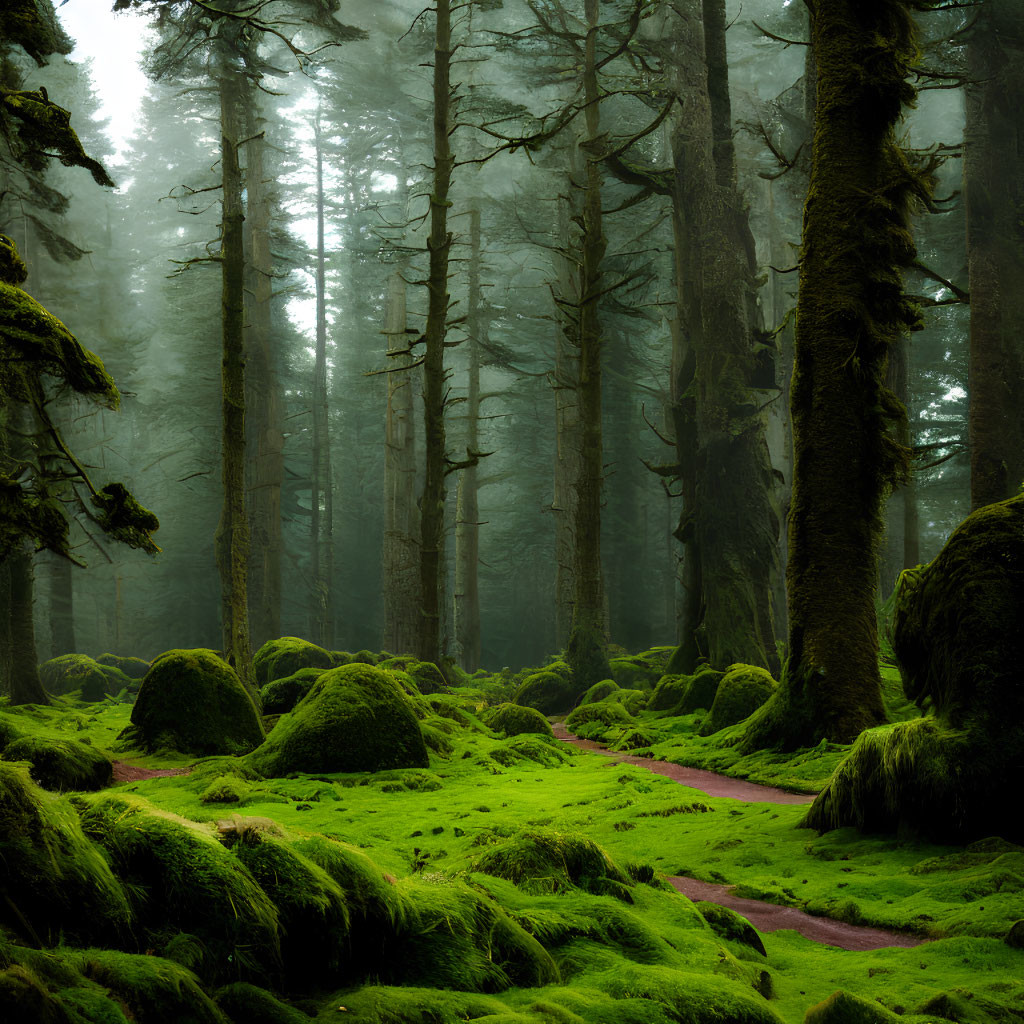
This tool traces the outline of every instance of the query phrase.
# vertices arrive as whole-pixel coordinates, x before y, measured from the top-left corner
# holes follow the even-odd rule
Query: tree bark
[[[896,146],[894,131],[903,107],[915,94],[907,81],[915,51],[913,21],[904,0],[884,0],[867,6],[857,0],[823,0],[815,5],[811,32],[817,67],[817,100],[810,185],[805,209],[796,328],[792,407],[795,457],[793,498],[789,524],[789,659],[780,689],[748,727],[744,747],[813,745],[822,739],[848,743],[862,730],[885,720],[879,677],[876,615],[877,559],[883,496],[905,469],[907,452],[898,450],[888,430],[901,411],[883,383],[887,354],[917,316],[904,297],[900,270],[914,260],[910,206],[923,189]]]
[[[481,650],[481,627],[478,580],[479,550],[479,514],[477,466],[471,454],[479,451],[480,350],[485,322],[481,310],[480,267],[481,256],[480,211],[475,206],[470,212],[470,253],[468,291],[469,348],[466,414],[467,420],[466,445],[471,464],[460,471],[457,491],[455,553],[454,629],[460,666],[470,674],[480,668]]]
[[[406,332],[406,283],[399,271],[389,276],[384,331],[387,340],[388,372],[384,478],[386,523],[383,554],[384,620],[383,648],[398,655],[417,651],[419,641],[420,591],[419,562],[419,521],[415,498],[416,458],[416,435],[414,413],[413,377],[410,368],[413,358],[409,351],[410,337]]]
[[[969,407],[968,429],[971,455],[971,510],[1013,496],[1024,482],[1024,171],[1021,164],[1024,128],[1024,12],[1016,0],[989,0],[978,10],[977,21],[968,38],[968,66],[964,174],[970,296]]]
[[[312,587],[310,620],[310,635],[317,644],[328,649],[333,646],[333,488],[330,446],[326,343],[327,339],[326,304],[325,200],[323,176],[323,144],[319,112],[314,125],[314,142],[316,154],[316,196],[317,246],[315,279],[316,285],[316,329],[314,370],[312,390],[311,545]]]
[[[249,547],[249,529],[246,511],[245,482],[245,444],[244,261],[241,179],[238,156],[239,129],[238,98],[239,82],[228,50],[221,60],[219,86],[221,110],[222,222],[222,463],[223,501],[215,546],[221,585],[222,631],[225,656],[249,691],[256,697],[256,687],[252,670],[248,620],[247,583]]]
[[[597,44],[599,29],[599,0],[585,0],[587,30],[584,47],[583,80],[583,102],[585,106],[585,134],[579,145],[584,165],[579,312],[579,370],[578,397],[581,438],[579,472],[576,485],[575,534],[575,594],[572,627],[566,655],[578,688],[583,689],[611,675],[606,650],[604,589],[601,559],[601,497],[603,481],[602,400],[602,336],[599,306],[602,287],[602,264],[608,243],[603,233],[600,149],[601,145],[600,104],[597,64]]]
[[[49,603],[50,646],[50,657],[76,652],[74,621],[73,576],[74,566],[70,560],[57,555],[50,555],[50,566],[48,595]]]
[[[421,531],[420,563],[421,615],[417,653],[422,660],[439,663],[441,658],[440,607],[444,566],[442,555],[446,492],[445,381],[444,349],[447,324],[448,294],[448,270],[451,236],[447,228],[448,198],[454,161],[450,143],[451,123],[450,112],[451,0],[437,0],[433,79],[433,179],[430,197],[430,233],[427,243],[429,253],[428,290],[429,294],[423,369],[424,395],[425,479],[420,503]]]
[[[270,243],[271,205],[264,164],[265,142],[260,133],[261,118],[252,86],[246,83],[242,91],[245,107],[246,143],[246,227],[248,235],[248,248],[245,332],[245,358],[248,511],[251,533],[248,592],[251,643],[256,647],[281,635],[281,574],[282,542],[281,493],[283,478],[283,409],[273,346],[271,316],[273,262]]]
[[[21,541],[6,559],[9,574],[10,620],[10,705],[37,704],[50,704],[49,699],[44,690],[38,673],[34,621],[34,580],[32,551],[27,542]]]

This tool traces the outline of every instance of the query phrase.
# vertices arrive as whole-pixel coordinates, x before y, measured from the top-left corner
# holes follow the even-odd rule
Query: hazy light
[[[396,191],[398,184],[398,179],[396,175],[388,173],[374,172],[371,178],[371,189],[378,191]]]

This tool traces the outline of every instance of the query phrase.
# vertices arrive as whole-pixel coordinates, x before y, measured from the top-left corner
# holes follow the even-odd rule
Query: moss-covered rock
[[[714,903],[701,901],[695,904],[701,915],[715,933],[723,939],[743,944],[763,956],[767,955],[762,939],[756,930],[743,916],[728,908]]]
[[[40,678],[45,689],[50,693],[59,695],[79,691],[82,700],[92,702],[100,701],[109,692],[116,692],[121,688],[111,684],[102,666],[89,656],[78,654],[65,654],[42,663],[39,667]]]
[[[724,673],[707,666],[701,666],[690,679],[690,683],[680,703],[675,710],[675,714],[684,715],[691,714],[700,709],[711,709]]]
[[[30,772],[34,781],[45,789],[58,791],[97,790],[110,784],[112,777],[112,763],[105,755],[91,746],[74,740],[47,739],[35,736],[26,736],[7,745],[0,756],[4,761],[26,761],[30,763]]]
[[[447,693],[449,688],[444,675],[438,666],[430,662],[415,661],[408,664],[406,671],[413,679],[420,693],[425,695],[437,693]]]
[[[613,678],[620,687],[630,689],[649,689],[653,687],[662,674],[662,662],[640,656],[628,656],[611,659],[610,664]]]
[[[907,696],[929,713],[927,717],[863,732],[810,810],[806,824],[822,830],[849,825],[871,831],[907,828],[944,841],[967,840],[995,834],[1020,842],[1024,839],[1024,817],[1007,813],[1006,794],[1024,789],[1024,631],[1020,627],[1020,611],[1024,604],[1024,494],[976,510],[951,535],[943,549],[928,566],[902,573],[893,611],[893,644]]]
[[[249,983],[238,982],[220,989],[216,994],[217,1005],[229,1016],[234,1024],[309,1024],[312,1019],[306,1014],[282,1001],[265,989]]]
[[[109,653],[104,653],[95,658],[96,662],[102,666],[109,666],[117,669],[131,679],[140,680],[144,677],[150,666],[150,663],[141,658],[128,656],[121,656]]]
[[[332,654],[315,644],[297,637],[282,637],[265,642],[253,657],[253,670],[257,683],[262,686],[272,681],[294,675],[299,670],[305,668],[315,668],[328,669],[334,666]]]
[[[410,701],[390,673],[368,665],[354,663],[325,672],[291,713],[282,717],[268,738],[248,759],[265,776],[282,776],[294,772],[358,772],[407,767],[427,767],[428,759],[422,731]]]
[[[360,664],[365,664],[375,666],[381,660],[380,656],[366,649],[363,649],[350,656],[349,663]]]
[[[619,688],[617,683],[611,679],[607,679],[596,683],[587,690],[579,701],[580,705],[594,703],[603,699]]]
[[[47,991],[46,987],[32,971],[19,964],[13,964],[0,972],[0,1018],[7,1024],[77,1024],[67,1009]]]
[[[251,750],[262,741],[264,734],[257,709],[234,670],[215,654],[204,649],[167,651],[155,659],[144,679],[131,713],[131,724],[122,738],[150,750],[167,748],[198,755],[241,754]]]
[[[493,840],[475,861],[474,868],[484,873],[509,880],[528,891],[536,893],[554,893],[577,887],[593,893],[619,895],[632,884],[627,874],[620,869],[603,849],[582,834],[548,829],[525,829],[510,837],[482,835],[482,841]]]
[[[84,834],[77,814],[67,799],[46,792],[31,782],[26,765],[0,761],[0,862],[4,869],[4,885],[8,898],[0,903],[0,923],[21,935],[27,920],[43,942],[55,942],[62,934],[66,941],[98,942],[111,941],[127,931],[133,917],[127,896],[103,855]],[[34,942],[34,935],[24,936]]]
[[[551,726],[545,717],[536,709],[512,703],[505,703],[486,711],[484,721],[489,727],[508,736],[512,736],[529,733],[550,736],[554,735]]]
[[[618,703],[625,708],[630,715],[636,715],[647,707],[651,694],[651,690],[621,688],[607,695],[605,701]]]
[[[647,706],[651,712],[662,712],[669,711],[677,707],[684,697],[689,687],[691,676],[678,675],[665,675],[660,678],[650,699]]]
[[[300,669],[291,675],[280,679],[275,679],[260,688],[260,700],[264,714],[281,714],[291,711],[295,706],[308,692],[315,682],[326,669],[314,667]]]
[[[742,721],[768,700],[775,691],[776,683],[765,669],[749,665],[737,664],[729,667],[718,685],[710,711],[700,730],[700,735],[710,735],[726,727]]]
[[[634,720],[622,705],[613,700],[606,699],[592,704],[582,705],[569,714],[565,722],[566,728],[575,734],[588,738],[586,726],[595,724],[604,729],[625,729],[635,724]]]
[[[586,688],[578,686],[572,678],[555,671],[545,670],[528,675],[514,695],[513,702],[520,705],[534,708],[545,715],[562,713],[572,708]]]
[[[803,1024],[896,1024],[901,1018],[876,1002],[840,990],[807,1010]]]

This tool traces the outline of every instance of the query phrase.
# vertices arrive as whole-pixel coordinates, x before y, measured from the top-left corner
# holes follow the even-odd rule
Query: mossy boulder
[[[9,743],[0,755],[4,761],[25,761],[30,763],[30,774],[34,781],[45,789],[58,791],[97,790],[111,784],[113,764],[104,754],[87,744],[72,740],[49,739],[35,736],[26,736]]]
[[[580,705],[590,704],[604,699],[619,688],[617,683],[611,679],[606,679],[592,685],[583,695],[579,701]]]
[[[36,936],[49,945],[60,938],[86,943],[112,941],[127,932],[133,918],[127,895],[103,855],[84,834],[76,811],[68,799],[42,790],[30,779],[27,765],[0,761],[0,862],[4,869],[4,885],[9,899],[0,902],[0,924],[20,934],[28,920]]]
[[[700,735],[706,736],[744,720],[770,698],[776,689],[776,682],[765,669],[750,665],[736,664],[729,667],[719,683],[707,719],[701,724]]]
[[[449,688],[444,675],[438,666],[431,662],[413,661],[408,664],[405,670],[413,679],[419,692],[424,695],[448,692]]]
[[[292,713],[283,716],[265,742],[249,756],[250,763],[265,776],[282,776],[294,772],[360,772],[409,767],[427,767],[429,762],[422,732],[410,700],[390,673],[366,664],[354,663],[324,672]]]
[[[767,955],[762,939],[754,927],[742,916],[729,908],[714,903],[702,901],[695,904],[696,908],[712,930],[720,937],[746,946],[763,956]]]
[[[534,708],[546,716],[566,712],[572,708],[585,688],[577,685],[571,676],[567,676],[555,671],[545,670],[527,676],[514,695],[513,703]]]
[[[661,660],[657,662],[641,656],[626,656],[628,657],[613,658],[610,662],[612,677],[620,687],[630,689],[651,689],[663,673]]]
[[[315,682],[326,669],[313,667],[300,669],[291,675],[281,679],[273,680],[260,688],[260,700],[264,714],[269,715],[274,714],[278,715],[291,711],[295,706],[308,692]]]
[[[299,670],[305,668],[329,669],[335,664],[331,653],[315,644],[297,637],[283,637],[264,643],[253,657],[253,670],[257,683],[262,686],[272,681],[291,676]]]
[[[306,1014],[282,1001],[265,989],[249,983],[237,982],[216,992],[216,1003],[237,1024],[301,1024],[310,1024],[312,1019]]]
[[[45,689],[51,694],[62,695],[78,690],[82,700],[90,702],[100,701],[109,692],[117,692],[121,687],[112,685],[102,665],[89,656],[78,654],[65,654],[42,663],[39,667],[40,678]]]
[[[524,734],[539,734],[549,736],[553,735],[552,727],[544,716],[536,709],[511,703],[503,703],[492,709],[488,709],[484,716],[485,723],[491,728],[508,736]]]
[[[636,722],[623,705],[609,698],[592,704],[582,705],[569,714],[565,722],[566,728],[580,738],[608,743],[613,742],[623,737],[629,729],[635,726]]]
[[[230,754],[237,755],[250,751],[262,741],[264,734],[257,709],[234,670],[210,650],[169,650],[155,659],[141,686],[131,714],[131,726],[124,735],[126,739],[149,749],[169,748],[197,755]]]
[[[140,680],[144,677],[150,666],[150,663],[141,658],[128,656],[121,656],[109,653],[105,653],[98,656],[95,660],[99,665],[112,667],[123,673],[131,679]]]
[[[365,649],[363,649],[350,656],[349,663],[353,663],[373,665],[377,665],[381,659],[379,655]]]
[[[677,707],[685,695],[689,686],[691,677],[684,675],[665,675],[660,678],[650,699],[647,706],[651,712],[664,712],[672,710]]]
[[[1024,816],[1007,812],[1007,794],[1024,790],[1024,631],[1020,626],[1024,597],[1024,493],[977,510],[960,524],[931,564],[902,573],[893,608],[892,639],[906,694],[928,714],[924,717],[863,732],[807,814],[806,824],[822,830],[851,825],[869,831],[910,830],[945,842],[970,840],[995,834],[1017,842],[1024,841]]]
[[[841,990],[835,992],[826,999],[808,1009],[804,1018],[804,1024],[896,1024],[902,1018],[888,1010],[877,1002]]]
[[[619,703],[632,715],[636,715],[647,707],[651,694],[651,690],[620,688],[609,694],[605,699],[606,701]]]
[[[700,709],[711,709],[724,673],[707,666],[702,666],[690,677],[690,681],[682,700],[676,709],[676,714],[683,715],[691,714]]]

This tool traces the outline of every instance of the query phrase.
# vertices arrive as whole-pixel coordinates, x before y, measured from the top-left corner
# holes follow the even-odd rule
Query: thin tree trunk
[[[972,510],[1016,494],[1024,480],[1024,180],[1020,163],[1024,140],[1024,13],[1018,0],[989,0],[978,9],[977,21],[968,38],[968,75],[964,170],[970,295],[969,420]]]
[[[454,160],[450,144],[451,122],[450,114],[451,0],[438,0],[436,7],[436,26],[433,75],[433,180],[430,198],[430,217],[428,289],[429,294],[423,369],[424,404],[425,476],[420,506],[421,527],[420,574],[422,604],[417,654],[423,660],[439,663],[441,658],[440,605],[444,564],[442,556],[446,492],[445,392],[446,388],[444,355],[448,302],[448,271],[451,236],[447,229],[448,199]]]
[[[248,593],[251,642],[256,647],[281,634],[281,572],[282,544],[281,491],[283,479],[283,409],[272,343],[271,312],[273,262],[270,244],[271,199],[268,193],[264,163],[265,141],[259,132],[261,119],[252,87],[247,84],[243,90],[246,108],[246,193],[248,246],[249,252],[245,331],[248,473],[247,488],[251,534]]]
[[[44,690],[38,673],[34,623],[34,580],[32,551],[27,542],[20,542],[6,559],[9,574],[10,618],[10,703],[14,705],[51,703]]]
[[[419,522],[415,499],[416,457],[413,379],[409,368],[413,361],[409,348],[410,338],[406,331],[406,284],[400,272],[389,276],[384,331],[387,340],[388,372],[384,479],[386,524],[383,553],[384,618],[384,649],[397,654],[415,653],[419,640],[420,588],[419,565]]]
[[[222,199],[222,458],[223,502],[215,545],[221,584],[223,644],[225,655],[254,697],[257,692],[252,671],[247,608],[247,586],[249,535],[245,495],[245,445],[244,262],[241,178],[238,157],[238,84],[231,58],[225,54],[220,68]]]
[[[603,479],[602,407],[602,339],[599,306],[602,283],[602,264],[607,245],[602,226],[602,198],[600,157],[594,155],[601,147],[600,96],[597,68],[597,46],[599,19],[598,0],[585,0],[586,30],[583,71],[583,100],[585,107],[585,138],[579,143],[585,167],[582,217],[580,306],[579,315],[579,379],[578,390],[581,439],[579,474],[576,485],[575,546],[575,598],[573,620],[567,655],[578,688],[587,687],[611,674],[606,652],[604,587],[601,560],[601,498]]]
[[[479,515],[477,467],[471,456],[479,450],[480,352],[484,322],[481,310],[480,267],[481,255],[480,210],[476,207],[470,211],[470,250],[468,302],[469,348],[466,414],[467,420],[466,445],[471,464],[460,471],[457,494],[456,521],[456,558],[454,608],[456,645],[461,667],[472,674],[480,667],[481,651],[481,628],[478,581],[479,551]]]
[[[858,0],[833,0],[815,5],[811,35],[817,56],[817,102],[810,186],[805,210],[792,401],[795,458],[793,502],[789,525],[789,662],[780,689],[747,730],[744,747],[812,745],[822,739],[848,743],[863,729],[885,721],[879,676],[876,616],[877,559],[883,497],[906,464],[887,431],[897,414],[895,398],[883,386],[886,355],[915,317],[904,297],[900,270],[914,260],[910,213],[913,197],[922,190],[896,146],[894,128],[913,91],[906,81],[915,50],[912,17],[904,0],[885,0],[867,7]]]
[[[325,199],[323,177],[323,142],[318,111],[315,124],[317,237],[316,274],[316,328],[315,359],[312,393],[311,545],[312,583],[311,636],[316,643],[327,648],[333,647],[333,512],[327,380],[326,338],[327,334],[326,307]]]

